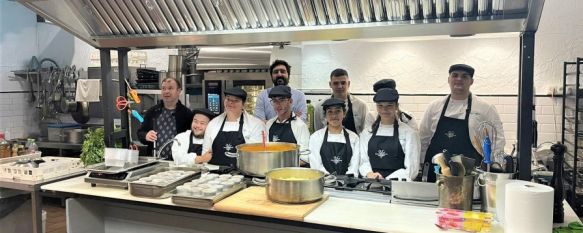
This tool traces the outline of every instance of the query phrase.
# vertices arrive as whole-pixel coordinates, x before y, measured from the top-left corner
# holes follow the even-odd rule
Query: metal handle
[[[237,158],[239,157],[238,153],[234,153],[226,151],[225,154],[225,156],[233,158]]]
[[[312,152],[308,149],[300,151],[299,150],[299,154],[302,155],[308,155]]]
[[[266,186],[267,184],[266,179],[262,179],[255,177],[253,178],[251,179],[253,180],[251,180],[253,184],[260,186]]]
[[[482,174],[480,174],[476,180],[475,184],[482,187],[486,186],[487,181],[485,176]],[[484,182],[483,184],[481,181],[482,179]]]

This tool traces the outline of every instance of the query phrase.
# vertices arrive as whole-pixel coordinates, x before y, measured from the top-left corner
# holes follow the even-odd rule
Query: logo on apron
[[[341,156],[334,156],[332,160],[330,161],[334,163],[334,164],[338,164],[342,162],[343,160],[339,157]]]
[[[383,157],[388,155],[384,150],[380,149],[374,154],[376,155],[380,158],[382,159]]]
[[[227,151],[231,151],[233,148],[234,147],[230,144],[226,144],[223,148]]]
[[[273,135],[273,140],[271,141],[276,142],[278,142],[280,140],[278,136],[277,135]]]
[[[451,131],[446,132],[445,135],[446,136],[450,139],[456,137],[456,136],[455,132],[450,130]]]

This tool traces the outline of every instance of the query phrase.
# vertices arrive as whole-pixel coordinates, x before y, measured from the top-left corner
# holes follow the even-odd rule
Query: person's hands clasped
[[[199,164],[202,163],[208,163],[212,158],[212,151],[209,150],[201,155],[196,157],[195,159],[195,163]]]
[[[146,140],[150,142],[153,142],[157,140],[157,132],[153,130],[150,130],[146,135]]]

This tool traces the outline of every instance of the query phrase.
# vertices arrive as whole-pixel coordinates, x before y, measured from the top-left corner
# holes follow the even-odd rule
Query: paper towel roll
[[[505,196],[506,184],[516,182],[522,182],[521,180],[499,179],[497,180],[496,181],[496,213],[495,217],[501,225],[504,225],[505,217]]]
[[[504,227],[506,233],[545,233],[552,232],[553,222],[553,207],[554,189],[548,186],[524,181],[519,181],[506,184],[505,189],[505,223]]]

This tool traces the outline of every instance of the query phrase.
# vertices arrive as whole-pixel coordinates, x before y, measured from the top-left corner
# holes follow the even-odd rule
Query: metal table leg
[[[36,233],[42,233],[42,200],[40,194],[40,190],[36,190],[31,192],[31,196],[32,216],[32,220],[33,232]]]

